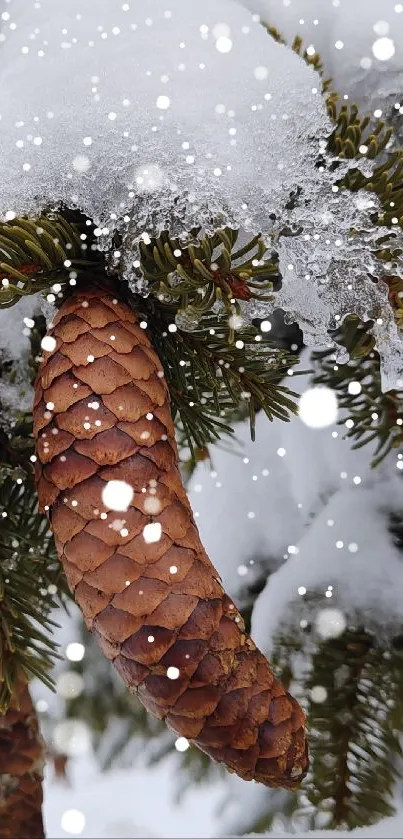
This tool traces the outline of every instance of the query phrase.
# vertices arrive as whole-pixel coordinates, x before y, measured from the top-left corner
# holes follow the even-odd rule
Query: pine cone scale
[[[134,312],[107,289],[96,288],[74,294],[62,306],[54,321],[53,334],[58,338],[54,354],[45,352],[36,387],[35,418],[38,459],[37,478],[41,507],[50,506],[48,512],[66,574],[90,628],[126,683],[154,715],[165,719],[177,734],[191,738],[200,748],[246,779],[255,778],[268,785],[294,788],[307,769],[303,713],[274,678],[266,660],[246,634],[238,610],[224,593],[219,577],[202,547],[180,476],[168,394],[160,362]],[[106,505],[104,491],[111,481],[125,482],[135,493],[118,512]]]
[[[19,681],[9,711],[0,718],[0,835],[2,839],[43,839],[44,835],[42,816],[42,772],[44,760],[44,746],[40,734],[37,720],[27,686],[23,681]]]

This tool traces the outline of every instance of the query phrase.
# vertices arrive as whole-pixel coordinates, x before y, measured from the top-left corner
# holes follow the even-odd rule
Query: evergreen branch
[[[154,344],[164,364],[166,378],[169,386],[174,419],[179,421],[192,453],[197,449],[203,450],[222,435],[232,433],[231,421],[244,403],[249,415],[252,439],[255,433],[255,414],[261,407],[271,421],[276,417],[288,421],[290,412],[296,412],[295,393],[280,383],[288,370],[298,362],[297,354],[278,349],[273,341],[264,336],[253,326],[241,326],[236,332],[236,341],[231,343],[231,329],[225,316],[205,315],[192,333],[177,328],[174,322],[175,310],[171,305],[148,298],[147,303],[140,299],[137,305],[148,320]]]
[[[310,66],[318,73],[321,79],[322,87],[322,93],[328,93],[331,88],[331,79],[323,79],[324,66],[320,55],[315,52],[312,56],[304,47],[304,43],[302,37],[296,36],[293,41],[291,47],[294,52],[302,58]],[[271,37],[278,43],[280,43],[286,46],[287,42],[286,40],[276,27],[273,26],[262,20],[261,23]]]
[[[374,340],[369,333],[370,323],[361,324],[357,317],[350,316],[332,336],[336,343],[346,348],[350,356],[350,361],[345,364],[337,363],[334,350],[317,351],[312,354],[312,359],[318,367],[313,379],[314,383],[328,386],[337,393],[339,407],[346,413],[338,423],[346,428],[344,436],[354,441],[353,448],[358,448],[375,440],[377,444],[372,464],[374,467],[393,449],[397,449],[403,445],[403,390],[382,391],[379,356],[373,348]]]
[[[403,773],[401,738],[403,731],[403,672],[402,663],[403,635],[390,636],[384,626],[363,627],[358,613],[339,637],[324,640],[314,631],[313,614],[323,606],[323,592],[314,592],[297,608],[290,607],[290,621],[281,627],[274,644],[274,667],[286,687],[292,682],[292,694],[303,697],[310,737],[310,769],[300,790],[287,796],[281,807],[281,813],[292,821],[293,829],[302,832],[319,829],[352,829],[377,823],[380,819],[394,815],[395,788]],[[267,803],[255,820],[250,820],[244,832],[248,833],[270,828],[276,813],[276,800],[268,794]],[[402,521],[395,515],[389,524],[397,545],[402,543]]]
[[[56,283],[60,285],[68,283],[72,272],[77,276],[81,271],[99,266],[99,258],[91,251],[91,258],[83,259],[88,247],[87,239],[92,239],[93,225],[87,226],[81,215],[66,210],[63,214],[59,213],[44,214],[34,220],[23,217],[0,223],[0,308],[9,307],[21,297],[43,291],[49,291]]]
[[[0,713],[6,712],[17,681],[23,672],[28,678],[34,675],[52,687],[49,671],[57,654],[57,646],[50,636],[55,625],[49,616],[56,603],[52,595],[58,593],[67,594],[67,588],[54,547],[52,536],[42,516],[38,513],[35,491],[31,475],[14,479],[13,467],[3,467],[0,490]]]
[[[277,265],[274,256],[265,261],[266,247],[261,236],[256,236],[248,243],[237,246],[238,232],[225,227],[212,235],[197,239],[195,230],[187,243],[180,243],[163,234],[148,245],[141,243],[141,268],[150,285],[151,293],[147,301],[127,291],[129,303],[150,316],[150,325],[155,345],[163,360],[170,389],[174,415],[179,421],[193,452],[232,432],[231,417],[243,401],[247,401],[252,437],[254,434],[256,409],[263,408],[271,421],[275,417],[288,420],[289,411],[295,411],[292,392],[280,384],[287,368],[296,361],[295,356],[278,351],[272,342],[263,339],[254,327],[237,328],[242,319],[239,300],[266,299],[261,290],[269,288],[278,277]],[[35,260],[39,245],[34,236],[42,236],[46,226],[41,270],[56,270],[60,253],[53,243],[51,220],[40,218],[40,224],[22,219],[7,228],[14,250],[8,259],[20,270],[22,261],[30,257],[31,251],[35,251]],[[29,284],[21,290],[7,288],[7,306],[17,300],[21,292],[32,293],[33,287]],[[88,259],[86,264],[89,279],[93,280],[92,259]],[[75,221],[70,233],[77,245],[78,229]],[[111,272],[122,285],[119,265]],[[189,324],[182,321],[193,317],[193,332],[185,331]],[[54,227],[70,223],[56,216]],[[216,304],[221,304],[221,314],[211,314]]]
[[[322,92],[325,96],[329,116],[334,124],[334,128],[327,142],[327,149],[336,158],[354,160],[368,159],[372,160],[379,159],[379,165],[374,167],[372,175],[367,176],[358,168],[351,168],[338,184],[354,192],[363,189],[376,193],[384,214],[373,219],[378,226],[392,227],[394,218],[398,218],[398,225],[403,226],[403,148],[395,146],[389,151],[394,131],[393,126],[388,124],[383,120],[374,120],[372,115],[360,116],[357,105],[343,103],[340,107],[338,94],[331,88],[331,79],[323,80],[323,63],[318,52],[310,55],[304,47],[303,39],[297,35],[291,47],[307,64],[315,69],[322,81]],[[262,21],[262,25],[276,41],[286,45],[286,40],[275,28]]]
[[[261,236],[256,236],[244,246],[233,252],[239,233],[229,228],[224,228],[200,239],[196,237],[197,231],[193,231],[192,237],[186,242],[170,238],[166,232],[151,240],[150,244],[140,243],[141,269],[144,277],[148,282],[154,297],[168,303],[175,301],[179,316],[195,322],[205,313],[212,310],[215,303],[222,303],[229,315],[240,312],[238,300],[256,299],[261,301],[273,299],[262,293],[267,289],[272,289],[273,283],[278,277],[277,257],[272,254],[267,260],[263,259],[268,249]]]
[[[363,629],[348,629],[338,638],[322,642],[313,656],[310,675],[304,687],[309,692],[317,686],[324,687],[327,693],[323,703],[309,702],[309,720],[311,735],[311,772],[306,781],[302,794],[310,802],[298,810],[310,830],[326,824],[327,829],[353,828],[373,824],[380,819],[394,814],[393,797],[396,780],[400,773],[397,763],[401,753],[399,738],[389,710],[399,704],[403,682],[400,659],[390,651],[388,656],[372,634]],[[401,731],[403,720],[400,708],[398,724]]]

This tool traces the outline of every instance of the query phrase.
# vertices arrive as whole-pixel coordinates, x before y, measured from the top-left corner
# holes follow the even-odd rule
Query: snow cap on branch
[[[99,0],[94,7],[79,0],[66,2],[11,0],[2,27],[1,93],[0,98],[2,159],[0,163],[1,211],[32,212],[61,202],[81,208],[102,227],[112,227],[116,218],[134,216],[137,229],[154,233],[169,227],[181,233],[214,217],[220,224],[233,224],[260,231],[268,228],[268,216],[312,171],[320,140],[330,131],[324,103],[312,91],[316,75],[294,55],[271,40],[257,19],[232,0],[207,0],[202,4],[173,0],[163,4],[156,0],[127,3]]]
[[[373,329],[383,364],[383,388],[402,387],[403,349],[388,299],[386,284],[375,284],[370,278],[400,271],[393,261],[387,270],[374,256],[378,229],[371,219],[379,208],[375,197],[338,191],[333,182],[353,166],[372,172],[369,160],[344,162],[335,175],[330,169],[326,143],[331,127],[317,74],[295,54],[269,37],[259,19],[233,0],[207,0],[201,5],[184,0],[125,2],[98,0],[95,8],[81,1],[11,0],[2,16],[0,88],[0,219],[63,205],[79,208],[95,221],[102,246],[109,247],[113,230],[123,233],[122,259],[127,280],[132,275],[140,235],[155,236],[164,230],[181,237],[197,226],[209,231],[226,225],[262,233],[278,256],[283,289],[268,304],[244,303],[244,318],[269,316],[274,306],[283,308],[302,326],[306,343],[317,345],[328,341],[328,327],[337,327],[348,312],[377,321]],[[398,249],[402,232],[396,229],[393,247]]]
[[[403,580],[403,571],[400,552],[394,543],[387,526],[387,513],[398,508],[397,500],[401,492],[401,477],[385,473],[383,480],[374,485],[370,476],[362,485],[356,484],[334,492],[327,504],[320,512],[298,542],[298,554],[290,557],[275,574],[270,577],[254,608],[252,626],[253,636],[268,655],[281,621],[285,624],[295,619],[296,600],[302,606],[306,595],[308,599],[304,615],[311,621],[321,618],[323,603],[318,607],[309,600],[313,593],[326,593],[326,606],[345,615],[345,620],[364,624],[370,628],[377,624],[384,627],[385,633],[391,628],[395,631],[401,624],[401,598],[399,594]],[[337,616],[325,610],[322,626],[316,627],[323,638]],[[365,528],[359,526],[365,519]]]
[[[264,22],[277,28],[290,45],[297,34],[304,40],[304,47],[310,49],[311,54],[318,53],[323,63],[325,78],[331,78],[333,88],[340,94],[355,102],[367,113],[376,111],[378,116],[387,116],[388,112],[401,98],[403,49],[403,7],[401,3],[378,0],[355,0],[351,3],[328,0],[294,0],[286,3],[281,0],[239,0],[253,12],[259,14]]]

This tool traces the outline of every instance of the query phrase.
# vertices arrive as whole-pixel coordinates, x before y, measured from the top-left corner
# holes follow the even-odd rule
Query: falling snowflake
[[[134,495],[133,487],[124,481],[118,480],[112,480],[107,482],[102,491],[102,501],[104,506],[114,511],[127,511]]]

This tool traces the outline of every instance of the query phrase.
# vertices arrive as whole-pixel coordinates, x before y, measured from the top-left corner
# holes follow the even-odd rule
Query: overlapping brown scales
[[[0,715],[0,839],[42,839],[44,835],[41,809],[42,805],[42,774],[44,758],[44,746],[39,732],[37,719],[26,683],[19,682],[10,708],[5,715]]]
[[[197,746],[246,780],[254,779],[272,787],[295,788],[306,772],[307,764],[303,711],[275,678],[266,659],[245,632],[241,615],[223,589],[218,575],[204,551],[180,477],[169,398],[161,364],[134,312],[107,289],[95,286],[89,290],[75,292],[60,308],[50,333],[57,340],[53,352],[45,352],[36,385],[34,425],[37,442],[37,483],[41,508],[47,509],[66,574],[90,629],[127,684],[154,715],[165,719],[171,730],[195,742]],[[125,481],[135,490],[128,511],[113,512],[103,504],[102,489],[112,480]],[[145,540],[144,527],[155,521],[161,525],[161,539],[150,544]]]

